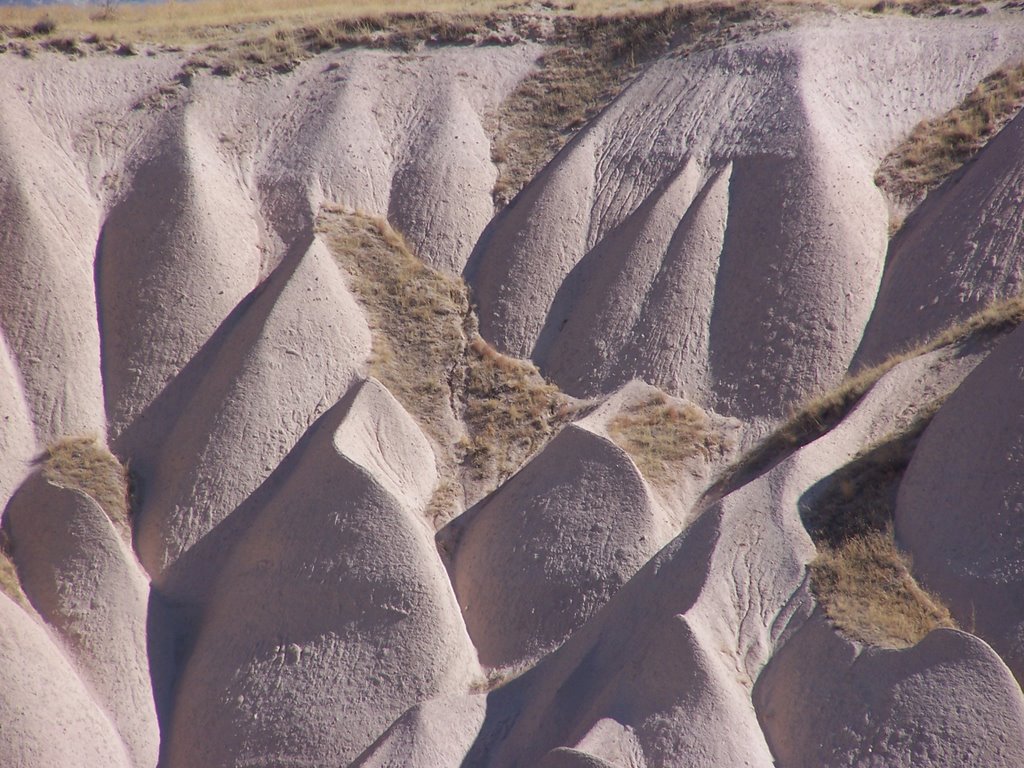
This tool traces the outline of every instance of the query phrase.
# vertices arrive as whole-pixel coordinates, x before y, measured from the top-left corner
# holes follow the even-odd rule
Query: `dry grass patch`
[[[449,438],[449,425],[451,420],[455,370],[464,355],[465,327],[470,310],[467,291],[462,281],[431,269],[414,256],[404,238],[383,219],[326,208],[318,226],[332,252],[350,277],[350,286],[367,311],[373,337],[370,373],[392,392],[415,417],[435,441],[444,444]]]
[[[839,630],[859,642],[892,647],[905,647],[915,644],[934,628],[955,626],[946,607],[914,581],[910,560],[898,549],[892,531],[898,487],[921,436],[946,397],[940,397],[922,407],[911,424],[868,449],[831,476],[800,511],[804,522],[820,553],[810,566],[811,586],[819,603]]]
[[[608,431],[611,438],[631,456],[644,476],[652,483],[662,486],[670,485],[678,476],[680,466],[688,460],[699,457],[709,461],[726,447],[721,436],[714,430],[705,412],[693,404],[677,405],[670,403],[665,395],[657,394],[647,399],[624,408],[609,422]]]
[[[15,602],[24,608],[29,608],[29,603],[21,587],[20,582],[14,565],[10,557],[9,544],[5,534],[0,530],[0,590]]]
[[[568,399],[543,379],[532,364],[500,354],[476,334],[477,320],[470,306],[467,289],[462,280],[430,269],[413,254],[403,237],[380,218],[325,207],[318,222],[318,230],[349,277],[350,287],[366,310],[373,337],[369,372],[384,384],[420,424],[436,446],[441,480],[427,513],[442,522],[458,502],[463,479],[495,486],[545,443],[573,412]]]
[[[503,104],[494,126],[491,156],[499,171],[492,193],[496,207],[506,206],[588,119],[612,99],[621,77],[593,52],[572,48],[559,48],[544,55],[540,60],[540,69],[521,83]]]
[[[769,19],[767,8],[743,1],[735,3],[702,3],[664,6],[660,9],[588,16],[561,16],[555,19],[554,32],[546,41],[553,48],[541,57],[538,71],[524,80],[505,101],[493,123],[492,158],[500,172],[492,194],[498,208],[505,206],[565,144],[582,126],[608,104],[645,63],[675,45],[685,51],[721,44],[738,24],[756,18]]]
[[[791,453],[827,433],[840,422],[879,379],[900,363],[942,348],[964,344],[971,340],[996,337],[1014,330],[1024,321],[1024,295],[994,301],[965,320],[951,325],[928,340],[905,351],[893,354],[880,363],[847,376],[835,387],[809,399],[794,410],[783,424],[743,457],[727,475],[726,488],[733,488],[759,474]]]
[[[129,489],[128,474],[125,468],[96,437],[85,436],[63,438],[48,446],[42,460],[42,473],[44,478],[54,485],[84,492],[97,502],[125,538],[131,541],[131,522],[129,516]]]
[[[463,392],[464,418],[469,436],[462,446],[466,460],[478,479],[493,477],[500,481],[509,476],[531,455],[547,442],[557,429],[570,419],[574,410],[568,399],[553,385],[545,381],[532,363],[502,355],[474,332],[468,345]]]
[[[1001,68],[987,77],[954,109],[942,116],[918,124],[909,137],[884,159],[875,178],[876,184],[897,200],[915,204],[946,178],[977,154],[987,141],[1006,125],[1024,105],[1024,62],[1016,66]]]
[[[834,624],[844,635],[863,643],[885,647],[902,648],[914,645],[933,629],[956,626],[946,608],[932,595],[920,587],[911,575],[909,561],[894,545],[891,533],[874,532],[852,538],[835,548],[825,546],[810,567],[813,590],[818,601]]]

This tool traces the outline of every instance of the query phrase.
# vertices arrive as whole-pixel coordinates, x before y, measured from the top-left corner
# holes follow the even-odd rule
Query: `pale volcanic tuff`
[[[986,16],[930,18],[809,10],[715,46],[656,56],[497,214],[491,136],[502,105],[543,63],[546,41],[422,47],[412,52],[357,48],[314,55],[284,74],[179,77],[188,54],[0,57],[0,486],[8,553],[28,604],[0,593],[0,764],[23,767],[438,766],[927,766],[1024,764],[1019,589],[1020,332],[991,334],[901,360],[837,421],[753,464],[742,455],[805,398],[1019,289],[1022,125],[1018,116],[961,172],[929,195],[890,242],[888,203],[872,179],[879,164],[919,122],[953,108],[989,71],[1024,58],[1024,17],[994,8]],[[375,375],[374,322],[316,226],[322,205],[387,219],[429,267],[466,278],[484,337],[506,354],[530,359],[565,392],[562,430],[494,488],[458,486],[454,518],[435,530],[431,504],[453,482],[451,453]],[[960,629],[936,629],[910,648],[868,647],[830,626],[807,572],[818,551],[802,516],[842,468],[930,413],[895,502],[895,540],[912,554],[914,573],[947,604]],[[131,547],[91,495],[43,472],[35,458],[59,438],[92,434],[128,464],[133,479]],[[651,403],[686,414],[715,439],[672,464],[668,484],[615,440],[614,419]],[[452,423],[461,417],[454,364],[436,390],[451,395]]]

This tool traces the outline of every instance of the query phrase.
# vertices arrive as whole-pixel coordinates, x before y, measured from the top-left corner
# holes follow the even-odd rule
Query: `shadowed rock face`
[[[547,768],[1024,765],[1019,495],[1024,336],[991,331],[897,364],[843,411],[726,475],[732,447],[740,454],[806,396],[967,314],[1019,285],[1022,122],[1018,116],[959,174],[931,194],[887,246],[887,205],[872,179],[879,162],[918,122],[952,108],[986,73],[1024,52],[1024,17],[996,9],[987,16],[943,19],[802,12],[788,22],[745,26],[726,42],[655,56],[496,217],[490,132],[514,88],[545,65],[551,14],[538,11],[538,42],[426,46],[411,53],[353,48],[312,57],[285,75],[177,78],[187,55],[0,58],[0,497],[4,506],[0,564],[0,594],[0,764],[33,768],[241,768],[245,766],[543,766]],[[489,351],[493,398],[469,391],[458,360],[436,382],[408,369],[425,402],[448,402],[444,438],[374,377],[387,346],[316,226],[323,203],[388,219],[429,266],[468,280],[486,341],[534,362],[567,392],[594,398],[542,417],[502,394],[504,358]],[[894,528],[919,577],[972,633],[940,629],[903,651],[860,646],[829,625],[807,572],[818,551],[800,516],[830,478],[933,413],[899,487]],[[95,435],[127,463],[132,481],[131,547],[87,489],[58,487],[37,468],[39,453],[61,437]],[[469,397],[521,428],[547,419],[567,426],[493,488],[474,478]],[[634,421],[631,441],[613,442],[611,424],[640,402],[666,409],[704,408],[708,438],[658,476],[649,461],[665,426]],[[456,346],[477,350],[473,314],[455,317]],[[429,324],[415,284],[400,309],[410,324]],[[465,510],[436,532],[441,509]]]

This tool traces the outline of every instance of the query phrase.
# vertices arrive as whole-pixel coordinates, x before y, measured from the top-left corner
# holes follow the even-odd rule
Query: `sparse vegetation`
[[[937,118],[920,123],[906,140],[884,159],[875,178],[876,184],[897,200],[913,206],[931,190],[971,159],[1024,105],[1024,62],[1014,67],[1001,68],[984,79],[956,108]]]
[[[677,477],[680,466],[689,459],[701,456],[707,460],[721,453],[725,446],[721,436],[713,429],[705,412],[693,404],[677,405],[670,403],[664,394],[655,395],[625,408],[609,422],[608,431],[613,440],[631,455],[643,475],[652,483],[663,486],[671,484]]]
[[[812,588],[818,601],[835,625],[845,634],[861,642],[900,648],[915,644],[934,628],[955,626],[947,609],[913,579],[910,560],[897,548],[893,533],[893,520],[898,487],[924,429],[945,398],[939,398],[922,408],[910,425],[870,448],[829,478],[824,487],[801,510],[803,520],[820,553],[810,566]]]
[[[721,42],[731,25],[752,18],[754,5],[743,0],[737,3],[700,3],[627,13],[586,16],[559,14],[553,7],[546,10],[552,29],[546,32],[534,13],[517,13],[501,10],[442,13],[417,11],[329,18],[306,24],[278,25],[268,31],[257,26],[250,35],[206,44],[191,60],[192,68],[209,67],[220,74],[269,69],[285,71],[304,58],[323,51],[354,46],[411,52],[423,45],[505,44],[524,39],[540,40],[552,47],[541,59],[541,70],[521,83],[496,120],[493,154],[501,172],[495,191],[496,200],[508,200],[529,177],[565,143],[575,130],[609,101],[644,61],[666,50],[675,37],[685,36],[689,48]]]
[[[68,34],[113,37],[133,43],[169,46],[188,46],[238,40],[258,33],[273,34],[277,31],[315,26],[336,21],[368,20],[372,23],[384,17],[381,4],[364,0],[248,0],[194,0],[190,2],[119,3],[103,0],[97,5],[59,5],[48,8],[46,17]],[[453,19],[499,15],[506,18],[527,16],[538,13],[537,5],[521,0],[431,0],[388,0],[387,9],[390,15],[433,14]],[[598,18],[609,19],[656,14],[667,10],[699,7],[703,3],[674,0],[544,0],[542,13],[556,17]],[[28,30],[42,18],[39,9],[29,6],[5,6],[0,9],[0,30]],[[905,9],[910,13],[937,12],[943,8],[974,5],[962,0],[886,0],[878,9]],[[833,0],[830,5],[845,8],[867,9],[876,4],[876,0]],[[805,0],[785,0],[776,7],[814,7],[816,3]]]
[[[500,354],[479,337],[464,282],[431,269],[414,256],[404,239],[380,218],[325,207],[319,221],[319,230],[350,279],[350,287],[366,309],[373,336],[370,373],[381,381],[413,415],[436,445],[442,478],[428,513],[443,523],[457,501],[459,484],[450,475],[466,472],[469,480],[492,487],[518,468],[527,457],[542,446],[573,411],[568,399],[541,377],[532,364]]]
[[[671,36],[687,25],[697,28],[708,13],[729,15],[749,8],[791,10],[818,6],[809,0],[786,0],[770,5],[745,1],[711,3],[687,0],[546,0],[539,7],[524,0],[444,0],[427,3],[422,0],[389,0],[384,14],[379,3],[335,0],[245,0],[194,0],[190,2],[121,3],[116,0],[101,0],[98,4],[51,6],[43,17],[31,6],[0,6],[0,38],[46,38],[59,28],[70,40],[95,40],[94,50],[109,50],[120,44],[170,50],[197,49],[199,54],[192,66],[216,68],[223,73],[247,70],[286,70],[295,64],[290,54],[296,50],[301,58],[335,46],[357,45],[410,50],[420,45],[483,41],[495,44],[524,37],[537,40],[539,16],[561,22],[560,39],[548,40],[555,46],[568,44],[578,30],[581,54],[626,62],[631,68],[663,42],[667,20]],[[915,14],[977,13],[976,0],[884,0],[874,4],[875,11],[893,10]],[[845,8],[870,9],[874,0],[833,0],[829,4]],[[245,58],[242,48],[254,49],[262,61]],[[8,49],[29,56],[32,49],[19,44]],[[576,119],[569,115],[559,122],[563,129]],[[583,91],[591,88],[587,82],[578,82]],[[557,54],[550,62],[560,67]]]
[[[20,582],[14,565],[10,557],[10,549],[9,542],[4,532],[0,529],[0,590],[14,601],[23,607],[27,608],[29,604],[27,599],[21,588]]]
[[[256,35],[243,36],[234,41],[208,43],[188,60],[186,71],[208,68],[216,75],[230,75],[242,72],[288,71],[304,59],[317,53],[338,48],[359,47],[407,51],[415,50],[420,45],[450,45],[474,42],[489,33],[488,20],[482,17],[452,17],[431,13],[389,14],[353,19],[326,20],[312,25],[293,27],[279,26],[270,32],[258,31]]]
[[[933,629],[955,626],[946,608],[918,585],[911,575],[909,561],[894,547],[891,532],[874,532],[850,539],[837,548],[824,547],[810,567],[815,595],[835,626],[846,635],[860,642],[877,646],[901,648],[914,645]]]
[[[61,487],[80,490],[94,499],[105,512],[127,541],[131,542],[131,522],[129,516],[129,491],[128,474],[125,468],[96,437],[78,436],[63,438],[50,445],[42,458],[42,474],[50,482]]]
[[[993,302],[961,322],[955,323],[929,340],[902,352],[893,354],[881,363],[849,375],[837,386],[808,400],[794,411],[784,423],[741,459],[737,466],[728,474],[726,485],[731,486],[761,472],[793,451],[824,435],[840,422],[881,377],[900,363],[941,348],[965,343],[969,340],[997,336],[1012,330],[1024,322],[1024,295]]]
[[[674,42],[687,50],[723,43],[737,23],[769,14],[764,8],[745,1],[736,3],[706,3],[670,6],[650,11],[588,17],[557,17],[554,34],[545,41],[555,47],[541,57],[539,71],[524,80],[504,103],[493,125],[492,158],[500,171],[493,192],[496,207],[504,207],[589,119],[607,105],[645,62],[667,50]]]
[[[463,394],[465,422],[468,430],[468,440],[462,447],[478,478],[494,476],[502,480],[516,470],[526,458],[540,448],[573,413],[572,405],[555,386],[545,381],[531,363],[502,355],[475,333],[470,338],[467,351]]]

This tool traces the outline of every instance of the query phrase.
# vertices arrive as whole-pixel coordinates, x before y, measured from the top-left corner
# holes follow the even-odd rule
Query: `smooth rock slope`
[[[537,360],[542,370],[574,395],[604,393],[637,376],[724,413],[747,419],[780,417],[787,405],[837,381],[852,360],[872,310],[885,263],[888,211],[872,176],[879,161],[921,118],[953,106],[983,75],[1020,53],[1022,26],[999,19],[958,22],[843,18],[778,32],[681,59],[667,57],[652,65],[565,149],[486,230],[466,272],[480,299],[482,332],[504,350]]]
[[[921,121],[949,110],[995,67],[1024,58],[1024,15],[987,4],[988,14],[951,9],[941,17],[826,9],[761,9],[719,17],[714,36],[692,41],[700,16],[680,15],[664,49],[637,63],[622,59],[623,89],[578,126],[532,126],[571,139],[500,213],[492,197],[501,167],[537,148],[500,145],[501,117],[586,52],[568,29],[620,24],[624,46],[650,18],[572,20],[556,8],[526,10],[498,34],[408,41],[405,50],[350,45],[311,55],[287,69],[213,74],[183,52],[152,47],[139,56],[0,53],[0,765],[33,767],[240,768],[247,766],[532,766],[582,768],[1021,765],[1024,761],[1020,590],[1024,340],[1013,306],[957,342],[899,360],[822,396],[785,422],[807,397],[1019,289],[1021,248],[1021,117],[929,196],[890,241],[888,204],[873,180],[878,164]],[[829,487],[855,501],[860,490],[842,473],[911,433],[891,472],[895,538],[879,530],[909,583],[915,578],[945,601],[962,629],[923,630],[910,648],[869,647],[847,637],[830,620],[815,569],[824,548],[807,517]],[[322,209],[382,216],[447,283],[397,266],[403,292],[381,289],[380,302],[426,334],[437,332],[423,307],[457,305],[446,318],[457,351],[432,374],[388,347],[382,328],[324,233]],[[130,518],[120,531],[99,498],[46,475],[47,449],[74,437],[110,445]],[[567,397],[484,345],[536,363]],[[470,387],[470,352],[487,351],[486,386]],[[559,89],[546,85],[538,119],[559,120]],[[481,471],[497,444],[523,466]],[[424,292],[448,290],[458,301],[419,302]],[[423,414],[424,403],[444,403],[442,417]],[[501,141],[542,141],[526,130]]]

